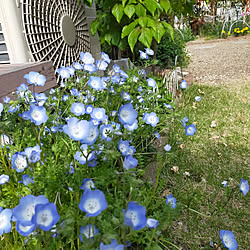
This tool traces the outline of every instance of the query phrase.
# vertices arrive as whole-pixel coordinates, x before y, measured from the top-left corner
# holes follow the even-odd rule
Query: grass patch
[[[172,147],[173,153],[169,153],[164,175],[166,182],[165,188],[171,191],[178,201],[187,207],[168,232],[173,243],[184,249],[212,249],[209,245],[210,240],[216,243],[223,249],[223,245],[219,237],[219,230],[230,230],[234,233],[240,249],[249,249],[249,205],[249,192],[245,197],[239,190],[239,185],[241,178],[249,180],[249,115],[250,105],[246,98],[250,93],[246,83],[236,88],[216,87],[201,85],[193,85],[187,89],[178,102],[177,109],[178,117],[174,121],[168,136],[168,142]],[[189,124],[196,123],[197,131],[194,136],[186,136],[180,120],[189,115]],[[221,181],[228,180],[228,187],[223,187]],[[178,166],[179,170],[177,173],[170,169],[174,166]],[[195,102],[194,97],[200,95],[201,102]]]

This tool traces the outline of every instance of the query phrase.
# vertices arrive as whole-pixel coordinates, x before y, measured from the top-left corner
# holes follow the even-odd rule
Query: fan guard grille
[[[84,7],[78,5],[76,0],[23,0],[22,10],[24,29],[28,45],[35,61],[52,61],[55,70],[62,66],[69,66],[74,62],[79,60],[80,51],[90,51],[90,43],[87,19]]]

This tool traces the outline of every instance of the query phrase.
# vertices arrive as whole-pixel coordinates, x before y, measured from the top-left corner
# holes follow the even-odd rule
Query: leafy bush
[[[157,151],[151,144],[170,118],[171,105],[164,103],[172,101],[161,79],[153,78],[146,79],[144,70],[134,69],[126,73],[114,64],[112,75],[100,78],[96,72],[97,68],[104,71],[110,61],[106,54],[102,53],[102,59],[94,64],[94,60],[90,53],[81,53],[81,59],[84,64],[74,63],[74,67],[62,67],[57,71],[63,80],[59,88],[51,90],[49,96],[35,93],[35,85],[45,85],[46,78],[35,71],[24,76],[29,84],[33,85],[33,94],[26,84],[21,84],[17,91],[17,100],[11,101],[5,97],[6,104],[0,104],[0,132],[1,136],[0,157],[0,181],[1,187],[0,212],[0,234],[6,233],[0,244],[3,249],[76,249],[103,249],[109,244],[122,247],[133,246],[143,249],[157,248],[161,235],[169,226],[180,210],[180,206],[170,194],[167,199],[160,196],[165,180],[160,178],[165,162],[166,153]],[[147,164],[153,161],[157,163],[156,178],[154,185],[144,178]]]
[[[223,23],[221,22],[216,22],[213,24],[208,22],[204,24],[203,23],[200,33],[200,35],[206,37],[211,37],[220,38],[223,26]]]

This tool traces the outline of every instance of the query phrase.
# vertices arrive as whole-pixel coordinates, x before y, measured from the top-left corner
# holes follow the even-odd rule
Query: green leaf
[[[161,23],[163,24],[165,28],[168,32],[170,35],[172,40],[174,40],[174,31],[173,27],[169,24],[163,21]]]
[[[119,45],[118,45],[121,50],[125,50],[127,48],[128,44],[127,39],[121,39]]]
[[[137,4],[137,1],[135,0],[129,0],[128,4]]]
[[[98,19],[95,19],[91,24],[91,30],[90,28],[91,34],[91,35],[95,35],[95,33],[96,33],[99,26],[99,22]]]
[[[148,18],[148,21],[147,26],[152,28],[152,29],[156,30],[156,25],[157,27],[158,22],[157,22],[152,18]]]
[[[133,52],[134,47],[137,41],[138,37],[140,33],[140,29],[138,26],[137,28],[132,30],[133,31],[129,34],[128,38],[128,42],[132,52]]]
[[[110,46],[111,44],[112,35],[110,33],[106,33],[108,34],[105,34],[105,40]]]
[[[146,16],[146,10],[143,6],[142,4],[138,3],[136,6],[136,14],[139,18],[140,17]]]
[[[147,47],[150,48],[151,46],[153,34],[152,30],[148,28],[143,28],[141,32],[141,34],[138,39],[141,42]]]
[[[154,37],[159,44],[161,40],[161,39],[165,32],[165,28],[164,27],[160,22],[156,27],[154,35]]]
[[[139,24],[140,24],[140,26],[144,28],[145,27],[146,27],[148,22],[148,18],[146,17],[141,17],[137,19]]]
[[[130,32],[134,29],[137,24],[137,20],[133,22],[128,25],[124,26],[124,28],[122,30],[121,38],[123,38],[129,35]]]
[[[160,0],[160,4],[161,6],[165,11],[167,13],[170,7],[170,1],[168,0]]]
[[[112,9],[112,13],[115,17],[118,23],[120,23],[122,17],[124,13],[124,9],[122,5],[120,4],[116,4]]]
[[[133,5],[128,5],[124,8],[124,12],[130,19],[132,17],[135,12],[135,6]]]
[[[118,46],[121,38],[120,34],[121,36],[120,32],[115,31],[117,32],[112,32],[112,34],[111,43],[116,46]]]
[[[156,2],[158,1],[152,0],[145,0],[144,3],[144,4],[148,10],[152,15],[153,17],[155,12],[155,11],[157,8],[161,10],[162,10],[161,6]]]
[[[122,0],[122,3],[123,7],[124,7],[127,1],[128,0]]]

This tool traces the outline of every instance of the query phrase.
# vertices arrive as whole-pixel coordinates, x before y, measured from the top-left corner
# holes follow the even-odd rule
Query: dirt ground
[[[187,70],[193,74],[195,82],[208,84],[213,85],[228,85],[235,84],[241,82],[250,82],[250,35],[239,37],[230,37],[226,39],[209,40],[199,39],[187,43],[187,49],[191,56],[191,62]]]

